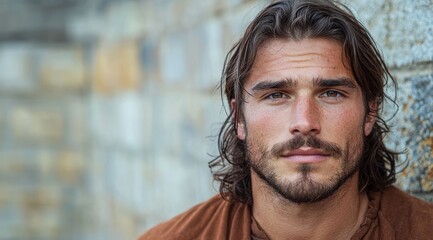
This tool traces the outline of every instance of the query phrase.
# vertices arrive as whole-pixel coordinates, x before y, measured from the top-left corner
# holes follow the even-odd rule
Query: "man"
[[[231,113],[221,131],[219,140],[220,156],[209,164],[213,168],[221,167],[214,173],[215,179],[221,182],[220,194],[176,217],[155,227],[143,235],[141,239],[433,239],[433,205],[409,196],[391,185],[395,180],[395,164],[398,154],[387,149],[383,142],[383,135],[389,129],[380,116],[382,103],[385,98],[384,87],[388,82],[395,83],[368,32],[353,16],[347,8],[337,2],[314,0],[280,0],[272,3],[259,13],[248,27],[244,35],[229,53],[222,80],[227,98],[231,105]]]

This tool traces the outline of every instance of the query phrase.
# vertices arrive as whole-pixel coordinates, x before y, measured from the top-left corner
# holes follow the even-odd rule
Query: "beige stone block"
[[[42,151],[38,154],[37,158],[38,166],[38,170],[45,178],[58,180],[61,184],[78,184],[84,173],[85,165],[83,153],[78,150],[63,150],[58,152],[48,151]]]
[[[11,117],[12,131],[14,136],[16,140],[25,142],[40,143],[52,143],[60,141],[64,135],[64,120],[62,114],[54,110],[42,110],[32,109],[24,107],[18,107],[12,111]]]
[[[119,229],[123,236],[127,239],[132,239],[137,236],[137,223],[135,214],[124,207],[120,204],[114,201],[113,200],[112,212],[113,218],[113,222],[117,229]]]
[[[39,76],[41,83],[44,88],[53,89],[78,90],[85,87],[86,79],[85,69],[83,61],[83,50],[77,46],[73,48],[56,48],[43,50],[40,56],[39,63]]]
[[[64,182],[72,184],[77,183],[82,179],[85,167],[83,154],[81,152],[65,151],[59,153],[58,158],[56,162],[56,171],[59,178]]]
[[[59,239],[58,234],[62,226],[60,222],[61,211],[63,199],[60,189],[53,186],[41,186],[23,194],[21,201],[21,207],[25,221],[23,223],[26,229],[25,230],[26,234],[39,236],[45,239]]]
[[[22,200],[22,207],[26,214],[31,214],[37,212],[43,211],[47,209],[55,210],[56,209],[60,209],[62,202],[62,198],[61,193],[59,189],[53,186],[41,186],[25,193]]]
[[[27,161],[29,160],[23,153],[18,150],[0,150],[0,176],[7,177],[18,177],[22,176],[29,170],[30,166],[29,162],[31,163],[32,161]]]
[[[138,90],[141,75],[139,55],[139,50],[136,42],[132,41],[129,41],[116,44],[101,44],[98,48],[95,53],[93,75],[94,87],[94,91],[104,94],[116,93],[125,91]]]
[[[45,177],[48,176],[54,176],[55,168],[56,157],[55,157],[53,152],[51,151],[45,150],[47,151],[40,151],[37,156],[36,163],[37,161],[38,171],[41,175]]]
[[[30,166],[23,161],[23,159],[16,158],[16,155],[15,158],[1,159],[0,160],[0,174],[3,176],[17,176],[15,177],[23,176],[28,170]]]

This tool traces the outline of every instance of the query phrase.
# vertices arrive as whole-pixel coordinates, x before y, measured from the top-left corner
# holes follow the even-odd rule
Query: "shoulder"
[[[395,210],[402,208],[403,212],[413,212],[419,214],[427,214],[431,217],[433,217],[433,203],[427,202],[423,200],[417,198],[397,188],[397,187],[392,186],[385,189],[383,193],[382,198],[381,208],[385,210],[389,210],[395,212]]]
[[[380,213],[381,217],[385,218],[388,223],[391,224],[396,231],[403,231],[412,236],[419,234],[429,234],[433,235],[433,204],[422,200],[408,194],[393,186],[388,188],[383,192],[380,207]]]
[[[150,229],[140,237],[140,240],[149,239],[204,239],[205,236],[213,236],[212,239],[220,239],[218,236],[225,238],[223,234],[227,234],[233,231],[232,225],[233,221],[248,223],[249,224],[240,224],[249,226],[250,213],[248,205],[242,203],[223,200],[220,195],[216,195],[205,202],[199,204],[167,221],[160,224]],[[239,224],[236,228],[240,228]],[[239,229],[235,231],[243,231]]]

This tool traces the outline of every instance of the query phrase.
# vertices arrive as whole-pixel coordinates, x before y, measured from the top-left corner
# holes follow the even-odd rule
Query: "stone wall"
[[[1,19],[9,24],[7,28],[0,28],[0,187],[0,239],[134,239],[149,227],[184,210],[216,193],[207,164],[217,152],[215,136],[226,115],[216,88],[226,53],[240,36],[246,25],[267,1],[243,0],[118,0],[64,1],[64,6],[71,6],[61,14],[51,14],[62,7],[58,1],[47,0],[38,8],[30,7],[32,1],[20,0],[11,5],[1,2],[1,12],[7,13],[7,7],[28,17],[36,27],[25,21],[17,21],[14,28],[13,14],[3,14]],[[391,123],[393,127],[387,144],[400,150],[406,150],[409,166],[399,176],[398,184],[405,190],[427,199],[433,199],[433,100],[433,10],[433,2],[424,0],[390,0],[368,1],[356,0],[349,3],[377,41],[399,84],[399,111]],[[47,19],[58,22],[43,28]],[[395,106],[387,105],[386,112],[390,115]]]
[[[89,81],[84,77],[83,51],[79,45],[51,45],[16,42],[0,42],[0,183],[1,187],[0,200],[0,239],[60,239],[61,235],[72,236],[77,232],[81,231],[84,217],[79,210],[85,200],[86,173],[88,134],[85,128],[86,122],[85,107],[88,101],[84,93]]]
[[[406,155],[402,156],[402,160],[407,159],[408,166],[398,177],[398,184],[402,189],[429,200],[433,201],[433,104],[431,92],[433,88],[433,5],[432,1],[418,0],[413,1],[395,0],[382,0],[378,1],[358,1],[352,2],[353,7],[382,49],[386,61],[399,85],[397,101],[399,105],[399,110],[390,124],[392,128],[387,141],[389,146],[400,151],[405,151]],[[390,103],[385,110],[387,116],[391,117],[396,108]]]

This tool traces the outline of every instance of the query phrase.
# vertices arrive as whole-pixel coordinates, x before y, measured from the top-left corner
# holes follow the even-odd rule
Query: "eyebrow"
[[[274,89],[279,89],[295,87],[297,82],[289,78],[285,79],[284,79],[276,81],[263,81],[258,83],[250,89],[254,92],[258,92],[263,91]],[[318,87],[330,87],[345,86],[351,88],[356,88],[356,83],[355,85],[354,81],[349,78],[343,77],[332,79],[324,79],[319,77],[313,80],[313,86]]]
[[[326,79],[318,78],[314,79],[313,84],[314,86],[323,87],[330,87],[345,86],[351,88],[356,88],[356,85],[353,80],[349,79],[350,78],[340,77],[342,78],[330,79]]]
[[[281,79],[283,80],[273,81],[264,81],[260,82],[254,86],[253,86],[251,90],[254,92],[264,91],[267,90],[274,89],[278,89],[294,87],[296,84],[296,82],[291,79]]]

